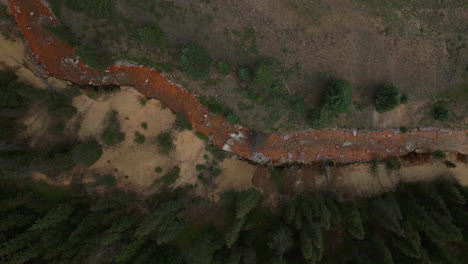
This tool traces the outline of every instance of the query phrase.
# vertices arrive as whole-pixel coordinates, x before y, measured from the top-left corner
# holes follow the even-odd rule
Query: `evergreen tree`
[[[325,230],[329,230],[331,226],[331,213],[328,208],[323,199],[320,199],[320,220],[321,228],[322,226]]]
[[[371,254],[373,255],[373,263],[380,264],[392,264],[394,263],[391,252],[379,235],[378,235],[374,233],[371,238],[370,242],[372,246]]]
[[[275,254],[277,258],[281,260],[286,252],[293,247],[294,243],[292,236],[292,234],[286,226],[281,226],[273,235],[269,243],[268,244],[270,248]]]
[[[101,244],[105,246],[107,246],[112,244],[116,241],[121,238],[123,232],[124,232],[129,229],[134,225],[135,221],[136,220],[132,217],[123,216],[119,221],[113,223],[111,227],[104,232],[101,240]]]
[[[230,248],[237,242],[239,235],[240,232],[245,222],[246,218],[245,217],[243,218],[237,218],[234,223],[225,235],[225,239],[226,245]]]
[[[115,260],[116,263],[125,263],[132,259],[143,246],[144,246],[145,242],[147,242],[146,238],[141,238],[135,240],[128,244],[124,245],[116,257]]]
[[[73,211],[73,207],[71,205],[67,204],[62,204],[57,207],[50,210],[43,218],[38,220],[35,224],[30,227],[29,230],[41,230],[56,226],[58,224],[67,220],[69,216]]]
[[[254,208],[260,203],[261,194],[255,189],[252,188],[245,191],[239,192],[237,196],[236,203],[236,217],[239,218],[243,218]]]
[[[444,179],[445,180],[440,180],[436,182],[437,185],[440,192],[444,197],[446,200],[452,202],[457,203],[461,205],[464,205],[466,201],[465,200],[464,196],[460,193],[460,191],[452,180],[448,180]]]
[[[296,214],[296,210],[297,200],[295,199],[290,201],[289,201],[286,206],[284,212],[284,217],[287,224],[291,224],[292,223],[294,219]]]
[[[330,213],[331,221],[331,226],[335,226],[341,225],[342,221],[342,213],[340,209],[337,204],[337,202],[334,197],[330,196],[327,196],[325,199],[325,204],[328,209]]]
[[[405,255],[416,259],[420,257],[421,245],[421,238],[419,234],[415,228],[414,228],[410,222],[406,221],[402,223],[402,225],[404,232],[404,238],[397,236],[392,236],[392,245],[399,250]]]
[[[31,225],[37,217],[36,216],[36,215],[31,212],[24,212],[22,213],[15,213],[9,214],[0,219],[0,232],[6,231],[18,228],[23,228]]]
[[[398,203],[394,197],[391,194],[387,194],[375,199],[371,201],[370,205],[372,212],[375,216],[375,218],[382,226],[391,232],[403,236],[404,232],[400,225],[400,222],[402,218],[402,214],[399,207]]]
[[[360,212],[353,202],[348,202],[343,205],[346,217],[345,218],[347,229],[353,238],[361,240],[362,239],[364,239],[365,233],[361,218]]]
[[[307,233],[308,232],[301,232],[300,235],[301,250],[303,255],[304,259],[308,260],[308,263],[315,263],[316,259],[316,257],[312,240]]]

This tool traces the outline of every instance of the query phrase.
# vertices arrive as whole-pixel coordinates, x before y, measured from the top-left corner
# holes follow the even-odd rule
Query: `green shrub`
[[[332,112],[326,109],[319,108],[316,108],[308,110],[307,116],[309,123],[312,128],[319,129],[326,127],[330,122],[333,119],[334,115]]]
[[[226,105],[219,102],[218,101],[215,97],[206,97],[200,96],[199,98],[201,103],[208,106],[211,113],[223,115],[228,121],[232,123],[236,123],[239,122],[239,119],[235,112],[230,108]]]
[[[444,152],[440,150],[436,150],[436,151],[432,153],[435,158],[440,159],[445,159],[446,157],[446,156],[445,152]]]
[[[120,127],[120,123],[118,119],[118,112],[114,110],[109,114],[108,119],[108,125],[104,131],[102,135],[102,139],[105,144],[109,146],[113,146],[125,140],[125,134],[121,132]]]
[[[401,127],[400,128],[401,133],[407,133],[408,132],[408,128],[403,126]]]
[[[266,90],[273,86],[274,82],[276,81],[278,74],[274,67],[270,61],[265,61],[261,63],[260,63],[256,70],[255,70],[253,82],[254,86],[263,90]]]
[[[250,68],[246,67],[247,66],[244,66],[240,67],[237,73],[238,78],[242,81],[247,81],[251,79],[251,75],[252,75]]]
[[[391,171],[400,170],[401,168],[401,163],[399,158],[397,157],[391,157],[386,160],[386,168]]]
[[[79,44],[79,40],[69,27],[65,25],[62,25],[58,26],[44,26],[45,29],[61,40],[66,42],[70,45],[72,46],[76,46]]]
[[[141,125],[142,128],[146,130],[148,129],[148,126],[146,122],[142,122]]]
[[[200,47],[193,44],[186,44],[182,49],[180,60],[182,66],[182,70],[188,74],[195,78],[205,78],[209,77],[210,73],[211,58],[206,50]]]
[[[161,173],[162,172],[162,168],[159,166],[158,165],[155,169],[156,174],[157,173]]]
[[[163,43],[164,39],[164,33],[160,28],[158,25],[153,24],[140,28],[138,28],[137,31],[138,38],[146,45],[151,47],[158,47]]]
[[[80,164],[87,166],[90,166],[94,164],[101,157],[103,153],[102,149],[100,145],[97,141],[93,139],[94,140],[89,140],[75,146],[72,151],[73,155],[73,159],[75,163]]]
[[[400,93],[399,89],[393,86],[385,86],[378,90],[375,98],[375,102],[376,110],[381,113],[390,111],[396,108],[400,103]]]
[[[226,59],[222,59],[217,62],[217,68],[220,73],[224,75],[228,75],[231,72],[232,68],[228,61],[224,60]]]
[[[343,113],[347,112],[352,102],[352,89],[350,83],[346,81],[337,79],[333,81],[331,85],[326,89],[323,99],[323,106],[330,111]]]
[[[434,106],[432,114],[433,118],[439,121],[448,121],[451,116],[451,112],[448,108],[447,104],[444,102],[440,101]]]
[[[444,163],[445,164],[447,168],[456,168],[456,164],[448,160],[445,160]]]
[[[144,144],[146,140],[145,136],[140,133],[138,132],[139,131],[135,132],[135,142],[139,144]]]
[[[166,131],[168,132],[164,132],[158,135],[156,139],[162,153],[167,154],[174,148],[172,135],[170,131]]]
[[[162,182],[166,185],[170,185],[176,182],[177,180],[180,176],[180,168],[177,166],[176,166],[172,169],[162,177]]]
[[[86,46],[79,46],[75,51],[77,56],[81,59],[87,64],[91,67],[100,70],[104,70],[106,69],[113,64],[113,60],[110,54],[107,53],[102,50],[99,50],[95,48]]]
[[[176,114],[176,120],[175,124],[176,128],[182,131],[187,130],[192,130],[192,125],[189,121],[184,113],[180,112]]]

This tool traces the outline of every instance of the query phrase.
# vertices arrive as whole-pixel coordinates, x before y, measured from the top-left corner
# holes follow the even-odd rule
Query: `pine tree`
[[[302,226],[302,217],[301,210],[296,210],[296,215],[294,219],[294,223],[295,227],[297,230],[301,230]]]
[[[116,222],[108,229],[104,232],[102,236],[101,243],[102,245],[107,246],[112,244],[116,241],[121,238],[123,232],[124,232],[129,229],[134,225],[135,221],[134,217],[129,217],[125,216]]]
[[[286,252],[293,247],[294,243],[292,236],[292,234],[286,226],[281,226],[273,235],[269,243],[268,244],[277,257],[277,258],[281,260]]]
[[[44,217],[40,219],[33,225],[28,229],[31,230],[41,230],[56,226],[58,224],[67,220],[69,216],[73,211],[73,207],[71,205],[67,204],[62,204],[57,207],[50,210],[48,212]]]
[[[346,217],[345,219],[348,232],[350,233],[353,238],[361,240],[364,239],[365,233],[360,214],[358,209],[353,202],[347,202],[344,206],[343,204]]]
[[[123,263],[127,262],[134,257],[137,253],[143,246],[146,241],[147,241],[146,238],[141,238],[136,240],[135,240],[128,244],[124,245],[116,257],[115,260],[116,263]]]
[[[246,219],[245,217],[243,218],[237,218],[234,223],[228,231],[225,236],[225,241],[228,248],[230,248],[237,242],[239,235],[239,234]]]
[[[329,230],[331,226],[331,213],[328,208],[323,199],[320,199],[320,224],[325,230]]]
[[[294,219],[296,214],[296,210],[297,200],[295,199],[290,201],[289,201],[285,208],[284,217],[287,224],[291,224],[292,223]]]
[[[440,192],[446,200],[452,202],[457,203],[461,205],[464,205],[466,201],[465,200],[464,196],[460,193],[460,191],[456,185],[452,180],[443,179],[436,182],[436,183]]]
[[[400,221],[402,218],[402,214],[399,206],[396,200],[391,194],[387,194],[375,199],[371,201],[370,205],[372,212],[375,216],[375,218],[383,227],[392,232],[398,235],[403,236],[404,232],[400,225]]]
[[[25,249],[16,253],[15,254],[9,261],[8,263],[15,264],[21,264],[29,262],[32,259],[38,256],[39,254],[40,253],[38,248],[34,246],[30,247],[28,247]]]
[[[0,220],[0,232],[6,231],[18,228],[23,228],[32,224],[37,217],[36,216],[36,215],[31,212],[24,212],[22,213],[14,213],[8,214]]]
[[[310,237],[311,237],[316,253],[317,257],[314,259],[321,260],[324,250],[324,245],[322,231],[319,223],[311,222],[313,223],[309,223],[307,232],[308,231]]]
[[[308,263],[315,263],[316,259],[316,257],[312,240],[307,233],[308,232],[301,232],[300,235],[301,250],[303,255],[304,259],[308,260]]]
[[[256,189],[252,188],[245,191],[239,192],[237,196],[236,203],[236,217],[238,218],[242,218],[246,216],[250,211],[258,205],[260,201],[261,195]]]
[[[370,240],[372,248],[371,255],[372,253],[373,257],[374,262],[372,263],[381,264],[393,264],[394,262],[392,256],[392,255],[389,249],[385,244],[383,240],[376,234],[374,234]]]
[[[77,225],[75,229],[70,235],[68,239],[71,241],[78,241],[85,238],[89,234],[96,230],[96,228],[100,225],[101,215],[97,214],[91,214],[82,219],[82,221]]]
[[[337,202],[334,197],[330,196],[327,196],[325,199],[325,204],[328,209],[330,213],[331,221],[331,226],[336,226],[341,225],[343,217],[342,218],[342,213],[340,209],[337,204]]]
[[[411,223],[405,220],[402,225],[404,232],[404,238],[397,236],[392,236],[392,245],[396,248],[400,250],[404,255],[414,258],[419,258],[421,249],[421,238],[417,230],[413,227]]]

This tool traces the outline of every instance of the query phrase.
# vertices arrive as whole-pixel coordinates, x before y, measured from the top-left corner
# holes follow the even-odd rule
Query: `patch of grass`
[[[141,125],[142,128],[146,130],[148,129],[148,126],[146,122],[142,122]]]
[[[158,166],[155,168],[155,172],[158,173],[162,173],[163,170],[162,169],[160,166]]]
[[[174,149],[173,139],[172,135],[170,131],[166,131],[159,134],[156,139],[157,141],[158,146],[160,147],[160,151],[164,154],[168,154],[172,149]]]
[[[66,95],[55,92],[51,92],[46,95],[48,96],[47,97],[48,111],[53,115],[67,119],[67,120],[72,118],[77,112],[77,110],[71,103],[71,98],[66,96]]]
[[[180,168],[177,166],[176,166],[167,173],[163,176],[161,180],[163,184],[167,185],[171,185],[175,183],[180,176]]]
[[[160,28],[159,26],[155,24],[151,24],[146,26],[137,28],[137,33],[139,40],[147,46],[149,47],[156,48],[160,47],[164,40],[164,33]]]
[[[218,59],[217,65],[216,63],[217,69],[221,74],[226,75],[227,75],[232,71],[232,67],[227,60],[223,59],[219,60]]]
[[[125,134],[121,132],[120,127],[120,122],[118,119],[118,112],[114,110],[113,110],[109,113],[108,118],[108,125],[104,131],[102,135],[102,139],[105,144],[109,146],[113,146],[125,140]]]
[[[144,144],[146,140],[146,137],[137,131],[136,133],[135,131],[135,142],[139,144]]]
[[[390,171],[396,171],[401,169],[401,162],[399,158],[397,157],[391,157],[386,160],[386,168]]]
[[[61,26],[43,26],[45,29],[61,40],[65,41],[66,42],[71,46],[75,46],[79,45],[80,42],[78,38],[71,30],[68,26],[64,25],[59,25]]]
[[[215,97],[206,97],[200,96],[200,102],[203,104],[208,106],[210,112],[215,114],[219,114],[225,117],[229,122],[234,123],[238,123],[239,119],[235,112],[225,104],[220,103]]]
[[[111,55],[106,52],[102,50],[98,50],[97,48],[86,46],[79,46],[75,51],[77,56],[81,59],[88,65],[93,68],[101,70],[105,70],[106,69],[113,64],[114,60],[112,59]]]
[[[180,58],[180,62],[182,66],[182,70],[191,76],[195,78],[201,79],[209,77],[210,74],[211,58],[206,50],[196,45],[192,44],[186,44],[182,49]]]
[[[176,128],[182,131],[187,130],[192,130],[192,125],[189,121],[184,113],[180,112],[176,114],[176,119],[175,124]]]
[[[110,19],[116,16],[115,11],[114,4],[112,0],[78,0],[80,1],[74,0],[64,0],[66,7],[79,12],[84,12],[89,15],[98,18],[106,18]]]

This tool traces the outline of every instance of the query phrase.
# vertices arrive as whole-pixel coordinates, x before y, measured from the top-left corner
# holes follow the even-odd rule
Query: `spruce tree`
[[[345,218],[347,229],[349,233],[353,238],[361,240],[364,239],[365,233],[360,213],[358,209],[355,205],[354,202],[348,202],[344,204]]]
[[[236,217],[239,218],[243,218],[254,208],[260,203],[261,194],[255,189],[252,188],[245,191],[240,192],[237,194],[236,203]]]
[[[136,220],[132,217],[124,216],[116,222],[114,222],[110,228],[105,231],[102,235],[101,244],[105,246],[111,245],[112,244],[119,239],[120,239],[123,233],[124,232],[129,229],[134,225],[135,221]]]
[[[289,229],[285,226],[281,226],[276,232],[274,232],[268,244],[268,245],[273,252],[274,252],[278,259],[282,260],[284,253],[285,253],[290,249],[292,248],[294,244],[294,240],[293,239],[292,234]]]
[[[133,241],[123,246],[122,248],[116,257],[115,260],[116,263],[125,263],[132,259],[143,246],[145,242],[147,242],[146,238],[142,238],[134,240]]]
[[[403,254],[409,257],[416,259],[420,257],[421,245],[421,238],[417,230],[413,227],[411,223],[405,220],[402,225],[404,232],[404,238],[397,236],[392,236],[392,245],[396,248],[400,250]]]
[[[225,235],[225,239],[226,245],[230,248],[237,242],[239,235],[240,232],[245,222],[246,218],[245,217],[243,218],[236,218],[234,223]]]
[[[40,219],[33,225],[28,229],[31,230],[41,230],[53,227],[62,222],[66,221],[70,215],[73,211],[73,207],[71,205],[67,204],[62,204],[48,211],[48,212],[44,217]]]

